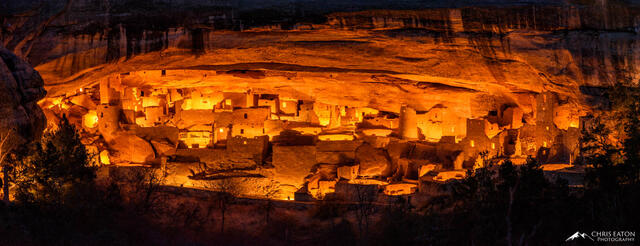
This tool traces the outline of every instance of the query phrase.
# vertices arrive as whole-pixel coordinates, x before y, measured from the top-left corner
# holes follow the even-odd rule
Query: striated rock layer
[[[526,115],[534,111],[532,96],[543,91],[557,92],[571,115],[583,115],[590,110],[584,88],[604,86],[623,80],[637,80],[640,56],[638,44],[638,7],[600,0],[592,5],[563,4],[553,5],[520,5],[504,7],[476,7],[425,9],[430,4],[405,6],[414,10],[373,10],[335,13],[311,12],[302,16],[296,12],[287,14],[262,6],[208,5],[200,11],[172,9],[163,5],[120,7],[117,1],[109,8],[78,1],[63,14],[64,18],[56,18],[27,45],[20,45],[21,32],[29,25],[38,26],[24,16],[8,18],[8,23],[13,23],[3,42],[29,59],[42,74],[51,96],[58,96],[82,87],[95,84],[109,75],[137,72],[139,86],[169,87],[184,86],[208,86],[227,91],[242,91],[250,88],[260,93],[272,93],[326,103],[374,108],[398,113],[403,103],[421,112],[439,105],[454,111],[462,117],[475,118],[506,106],[520,106]],[[302,18],[314,14],[321,15],[318,19]]]

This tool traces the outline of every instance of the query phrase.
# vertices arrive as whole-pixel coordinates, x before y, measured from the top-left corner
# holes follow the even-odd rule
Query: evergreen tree
[[[568,223],[573,223],[570,218],[574,217],[572,210],[577,209],[575,199],[571,199],[565,181],[552,182],[546,178],[538,162],[533,159],[529,159],[526,165],[515,166],[508,160],[498,167],[477,169],[465,179],[452,183],[446,187],[449,194],[431,201],[427,213],[441,229],[433,233],[439,239],[437,244],[508,245],[521,244],[525,242],[537,242],[542,245],[552,244],[562,237]]]
[[[610,110],[595,118],[590,127],[583,129],[583,135],[581,139],[582,146],[581,150],[587,167],[585,181],[585,202],[590,205],[585,213],[591,225],[595,227],[607,226],[612,227],[633,227],[638,230],[638,220],[640,216],[636,208],[637,202],[640,198],[640,100],[640,88],[630,83],[621,83],[609,89],[607,93],[610,104]]]
[[[45,133],[40,143],[35,144],[31,155],[23,159],[18,175],[18,186],[17,199],[22,202],[35,202],[56,205],[60,205],[72,201],[83,200],[79,196],[87,194],[81,191],[88,191],[94,187],[95,169],[91,166],[89,155],[85,147],[81,142],[75,127],[69,123],[67,118],[63,117],[57,130]]]

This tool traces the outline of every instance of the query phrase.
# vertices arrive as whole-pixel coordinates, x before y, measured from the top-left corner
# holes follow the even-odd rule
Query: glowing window
[[[547,125],[546,130],[549,131],[549,127]]]
[[[243,144],[246,145],[247,143],[247,141],[244,141]]]
[[[545,140],[543,143],[543,147],[547,148],[545,147],[547,147],[547,143]]]
[[[475,143],[474,140],[471,140],[470,142],[470,146],[473,147],[475,147]]]
[[[286,102],[283,102],[282,105],[283,107],[287,107],[287,106]]]
[[[219,130],[220,133],[223,133],[224,131],[223,127],[222,129],[221,127]]]
[[[451,128],[451,132],[454,132],[454,129],[456,128],[452,127]]]
[[[492,149],[495,149],[495,143],[492,143],[491,146]]]

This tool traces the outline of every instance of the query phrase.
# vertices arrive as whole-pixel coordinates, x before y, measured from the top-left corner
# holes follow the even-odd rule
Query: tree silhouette
[[[9,204],[10,171],[14,168],[8,163],[7,158],[15,147],[9,139],[11,138],[13,131],[11,128],[6,134],[0,136],[0,165],[2,168],[3,179],[1,180],[2,184],[3,196],[3,200],[5,204]]]
[[[75,127],[63,116],[57,130],[45,133],[40,143],[36,143],[34,147],[31,155],[23,159],[17,174],[18,191],[16,197],[23,202],[39,202],[50,204],[59,205],[70,199],[81,199],[78,191],[94,186],[95,172],[95,168],[91,166],[89,155],[85,147],[81,142]]]

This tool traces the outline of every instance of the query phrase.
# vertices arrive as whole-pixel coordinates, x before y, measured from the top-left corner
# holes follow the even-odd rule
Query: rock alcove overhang
[[[73,61],[92,61],[94,50],[70,54],[37,67],[47,82],[50,97],[56,97],[83,87],[93,86],[110,75],[133,74],[139,79],[129,79],[130,83],[142,86],[178,88],[183,87],[213,87],[225,91],[242,91],[247,89],[333,104],[374,108],[399,113],[400,105],[407,104],[419,110],[427,110],[438,104],[445,105],[465,117],[479,117],[503,105],[519,105],[527,111],[531,111],[532,95],[547,90],[554,91],[570,99],[571,103],[580,104],[579,82],[570,73],[549,75],[546,57],[562,55],[561,66],[578,74],[570,52],[544,49],[531,55],[528,51],[518,52],[518,45],[527,46],[533,44],[520,36],[529,34],[514,34],[509,53],[500,53],[498,57],[486,57],[466,39],[462,38],[455,43],[438,43],[429,37],[402,39],[377,36],[377,30],[369,31],[318,30],[314,31],[233,32],[225,31],[209,34],[213,38],[219,39],[206,52],[195,55],[187,49],[173,48],[142,54],[112,62],[101,64],[71,73]],[[233,47],[227,47],[235,41],[243,42]],[[497,40],[494,49],[501,50],[500,44]],[[162,69],[167,73],[161,77]]]
[[[137,82],[151,86],[180,87],[212,86],[224,90],[253,90],[294,96],[334,104],[365,106],[398,113],[401,104],[407,104],[423,112],[436,105],[444,105],[464,117],[479,117],[504,105],[518,105],[528,112],[532,111],[532,96],[543,91],[555,92],[581,114],[589,109],[580,87],[607,86],[623,78],[636,79],[637,34],[633,33],[635,8],[620,8],[618,4],[603,9],[595,6],[537,4],[501,7],[467,7],[459,9],[431,9],[407,10],[372,10],[356,12],[322,13],[323,18],[309,22],[292,15],[271,17],[241,28],[237,25],[250,16],[253,10],[242,7],[225,9],[233,13],[241,13],[237,19],[226,15],[211,25],[203,12],[197,12],[189,23],[184,23],[184,13],[176,16],[175,20],[151,25],[147,19],[153,20],[174,12],[148,11],[143,14],[132,10],[122,15],[109,14],[107,20],[92,20],[87,26],[71,20],[87,19],[85,13],[79,10],[60,23],[65,32],[47,31],[47,38],[37,41],[30,56],[43,76],[51,97],[59,96],[84,86],[90,86],[111,75],[140,72],[167,70],[167,77],[143,79]]]

